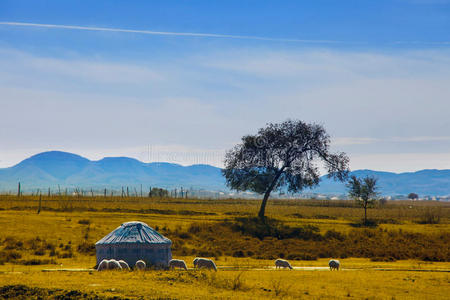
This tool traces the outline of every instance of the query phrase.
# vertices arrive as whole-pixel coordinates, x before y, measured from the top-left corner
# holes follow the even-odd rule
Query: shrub
[[[18,240],[14,237],[6,237],[3,243],[5,244],[4,250],[22,250],[23,248],[23,242]]]
[[[16,260],[21,258],[22,256],[23,255],[19,252],[15,250],[7,250],[5,251],[0,251],[0,260],[6,262],[13,262]]]
[[[56,245],[51,243],[47,243],[45,247],[46,250],[52,250],[50,251],[54,250],[53,251],[56,249]]]
[[[232,253],[234,254],[231,256],[236,257],[245,257],[244,252],[242,250],[239,250]]]
[[[299,213],[295,213],[291,215],[297,218],[303,218],[303,215]]]
[[[41,256],[45,255],[45,250],[43,249],[38,249],[34,251],[34,255]]]
[[[439,224],[441,216],[440,217],[440,212],[431,208],[428,208],[424,210],[421,217],[417,222],[417,223],[422,224]]]
[[[318,233],[319,231],[318,227],[312,225],[308,225],[301,227],[290,227],[281,223],[280,221],[266,217],[262,220],[256,217],[248,218],[240,217],[242,218],[236,218],[236,222],[231,225],[232,230],[240,232],[243,234],[252,236],[260,239],[261,240],[267,237],[274,237],[280,240],[282,239],[295,238],[306,240],[319,240],[323,237]]]
[[[183,232],[184,233],[180,233],[179,236],[180,238],[185,239],[190,239],[192,237],[189,233]]]
[[[42,241],[39,237],[35,237],[37,238],[30,239],[25,242],[26,245],[28,249],[35,250],[39,249],[41,247]]]
[[[317,219],[333,219],[333,220],[337,219],[337,218],[333,216],[324,215],[318,214],[320,215],[316,215],[312,218]]]
[[[71,258],[73,257],[73,253],[70,249],[70,251],[61,253],[57,253],[57,257],[60,258]]]
[[[86,242],[88,241],[83,241],[82,243],[78,245],[77,250],[80,253],[85,254],[92,255],[96,253],[95,245],[92,243]]]
[[[345,239],[345,235],[341,233],[334,230],[328,230],[325,234],[324,236],[326,240],[335,239],[340,241],[344,241]]]
[[[366,221],[362,220],[359,222],[355,223],[351,223],[350,226],[355,227],[377,227],[378,225],[377,221],[372,219],[367,219]]]
[[[78,222],[78,224],[86,225],[90,225],[91,223],[92,222],[88,219],[80,219]]]
[[[202,249],[197,252],[198,256],[207,257],[217,257],[222,255],[221,251],[216,253],[214,250],[210,250]]]

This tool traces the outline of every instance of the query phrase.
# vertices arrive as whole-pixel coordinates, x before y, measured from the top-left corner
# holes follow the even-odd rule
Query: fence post
[[[37,214],[40,214],[41,208],[42,199],[42,195],[40,191],[39,192],[39,204]]]

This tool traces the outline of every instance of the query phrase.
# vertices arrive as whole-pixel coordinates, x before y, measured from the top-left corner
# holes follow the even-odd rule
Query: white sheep
[[[197,266],[197,262],[199,259],[197,256],[193,261],[194,268],[198,267]]]
[[[121,270],[122,268],[120,264],[117,260],[113,259],[109,260],[108,261],[108,270],[114,270],[116,269]]]
[[[196,258],[194,264],[196,267],[201,268],[214,269],[216,272],[217,270],[217,268],[215,264],[211,259],[203,258]]]
[[[103,259],[99,264],[97,268],[97,271],[103,271],[108,269],[108,261],[107,259]]]
[[[286,268],[293,269],[289,262],[287,260],[281,259],[277,259],[276,261],[275,259],[275,264],[276,268]]]
[[[130,268],[128,264],[123,260],[119,260],[118,262],[122,268],[122,269],[126,270],[130,270]]]
[[[184,260],[173,259],[169,261],[169,268],[173,269],[175,268],[179,268],[187,270],[187,266]]]
[[[138,260],[135,264],[135,269],[140,270],[144,270],[146,267],[146,263],[142,260]]]
[[[339,270],[340,264],[339,260],[335,260],[333,259],[329,261],[329,266],[331,271],[332,270],[334,269]]]

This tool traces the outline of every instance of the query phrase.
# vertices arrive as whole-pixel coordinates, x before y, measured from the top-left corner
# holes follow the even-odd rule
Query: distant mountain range
[[[25,190],[58,186],[72,188],[97,188],[120,189],[127,186],[134,188],[143,185],[146,191],[149,187],[177,188],[181,187],[199,189],[225,190],[225,181],[221,174],[220,169],[209,165],[201,165],[183,166],[176,164],[156,162],[152,163],[144,163],[132,158],[124,157],[109,157],[96,161],[92,161],[75,154],[57,151],[50,151],[41,153],[24,160],[13,167],[0,169],[0,191],[5,190],[15,189],[19,180]]]
[[[0,191],[11,191],[16,189],[19,181],[26,192],[38,188],[56,187],[69,188],[120,189],[125,186],[136,187],[143,185],[146,190],[150,187],[161,187],[170,189],[183,187],[198,190],[222,191],[227,192],[224,179],[219,168],[208,165],[201,165],[183,166],[176,164],[156,162],[152,163],[144,163],[132,158],[122,157],[109,157],[96,161],[92,161],[75,154],[57,151],[50,151],[41,153],[24,160],[13,167],[0,169]],[[450,170],[424,170],[408,173],[395,173],[366,170],[352,171],[352,175],[361,176],[372,175],[378,178],[381,194],[386,195],[406,195],[412,191],[420,195],[441,196],[450,195]],[[320,186],[312,190],[306,190],[306,192],[337,195],[346,193],[345,184],[331,180],[324,176],[321,180]]]

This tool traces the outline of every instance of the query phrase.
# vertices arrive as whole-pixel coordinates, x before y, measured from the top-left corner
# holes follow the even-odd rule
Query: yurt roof
[[[145,223],[137,221],[122,223],[120,226],[97,242],[96,245],[103,244],[118,244],[127,243],[160,244],[172,244],[171,240],[165,237],[149,226]]]

